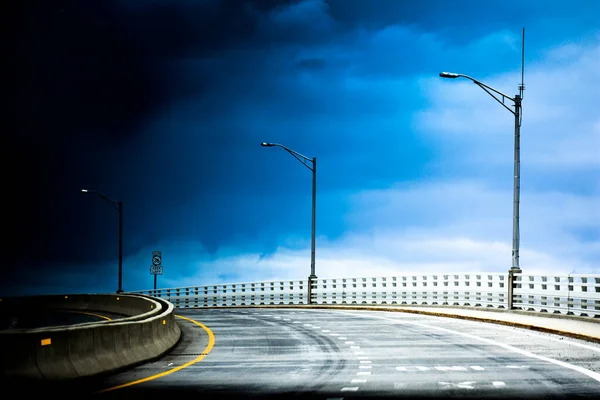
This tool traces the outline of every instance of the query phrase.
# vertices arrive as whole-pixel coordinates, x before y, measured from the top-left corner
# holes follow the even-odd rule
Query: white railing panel
[[[405,275],[386,277],[362,277],[317,279],[315,283],[314,299],[317,304],[387,304],[410,305],[448,305],[494,307],[507,307],[505,282],[507,282],[506,274],[480,274],[463,273],[461,274],[435,274]]]
[[[312,302],[317,304],[396,305],[437,305],[506,308],[508,304],[508,273],[434,273],[430,274],[406,274],[394,276],[369,277],[318,278],[313,281]],[[219,307],[253,305],[291,305],[308,304],[308,280],[278,280],[262,282],[248,282],[160,289],[132,292],[164,298],[172,302],[177,307]],[[543,312],[596,317],[600,317],[600,274],[575,274],[560,276],[515,274],[513,298],[513,308]]]
[[[514,307],[526,310],[562,314],[596,317],[600,317],[600,275],[571,274],[562,276],[551,275],[545,276],[523,275],[515,276]]]

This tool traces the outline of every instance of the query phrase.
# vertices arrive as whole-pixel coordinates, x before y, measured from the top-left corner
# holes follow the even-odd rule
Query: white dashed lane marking
[[[425,366],[412,365],[408,366],[397,366],[396,369],[398,371],[411,372],[424,371],[428,371],[435,370],[444,372],[449,371],[459,372],[474,371],[485,371],[486,368],[479,366],[430,366],[432,367]],[[515,366],[504,366],[504,368],[512,368]],[[502,368],[501,366],[491,368]],[[523,367],[528,368],[528,365]]]

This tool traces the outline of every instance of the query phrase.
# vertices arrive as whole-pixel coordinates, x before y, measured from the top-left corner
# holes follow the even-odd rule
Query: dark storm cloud
[[[57,245],[71,242],[80,232],[73,223],[78,202],[72,195],[83,181],[100,186],[103,177],[100,171],[112,162],[110,151],[120,146],[125,138],[135,135],[139,120],[161,108],[164,96],[153,70],[145,65],[137,44],[128,40],[128,21],[107,2],[45,1],[23,1],[17,3],[13,23],[15,90],[10,103],[14,108],[12,128],[5,135],[8,153],[12,155],[7,177],[4,181],[10,213],[4,222],[8,233],[9,263],[20,265],[43,260],[84,259],[77,246]]]
[[[567,10],[563,0],[544,0],[542,11],[538,1],[522,1],[517,4],[501,0],[488,0],[484,2],[477,0],[421,0],[417,1],[389,0],[325,0],[328,6],[328,12],[338,25],[347,30],[365,29],[370,30],[377,30],[396,24],[408,25],[429,32],[436,31],[450,43],[466,44],[489,32],[520,29],[527,22],[527,29],[544,31],[538,40],[550,43],[554,40],[585,29],[594,32],[598,27],[596,15],[600,8],[596,0],[584,0],[570,3]],[[553,24],[559,29],[548,30],[547,26]]]
[[[176,230],[180,236],[198,235],[198,230],[222,225],[222,221],[210,210],[201,215],[203,228],[194,223],[187,227],[170,226],[178,212],[169,210],[158,223],[150,216],[159,208],[168,209],[189,203],[198,190],[210,192],[222,184],[218,174],[201,173],[215,166],[216,154],[180,151],[187,145],[223,144],[224,132],[218,138],[207,131],[202,138],[193,139],[193,134],[174,141],[179,148],[162,141],[153,141],[148,123],[185,98],[201,99],[205,93],[219,93],[228,78],[217,68],[224,52],[266,48],[282,41],[303,41],[302,30],[305,26],[310,40],[310,23],[303,18],[314,12],[301,6],[297,14],[285,10],[300,3],[293,1],[183,1],[178,2],[78,1],[21,1],[15,19],[20,22],[15,27],[15,58],[17,91],[13,100],[16,127],[8,133],[8,150],[15,156],[4,184],[10,194],[6,208],[12,211],[5,220],[5,229],[11,233],[6,244],[10,250],[8,264],[34,266],[46,261],[71,262],[114,259],[117,213],[99,198],[82,197],[80,188],[94,189],[125,203],[124,224],[128,229],[126,255],[146,244]],[[220,100],[213,98],[194,113],[215,116],[229,105],[226,92]],[[179,63],[189,60],[205,60],[206,68],[195,70],[193,75],[180,76]],[[227,196],[220,203],[235,216],[237,197]],[[200,171],[197,177],[182,181],[171,177],[183,174],[186,169]],[[149,152],[170,147],[172,151],[162,151],[158,161]],[[214,229],[203,236],[218,238],[224,234]],[[237,70],[243,70],[244,59],[239,58]],[[181,185],[195,180],[196,185]]]

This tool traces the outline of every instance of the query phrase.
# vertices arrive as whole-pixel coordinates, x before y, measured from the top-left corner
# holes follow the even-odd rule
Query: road
[[[193,396],[200,398],[286,398],[337,399],[368,398],[418,398],[585,399],[600,398],[600,344],[505,326],[457,319],[391,312],[258,308],[238,309],[185,309],[177,313],[182,332],[180,343],[168,354],[157,360],[120,373],[86,382],[78,392],[97,393],[98,398],[147,398]]]

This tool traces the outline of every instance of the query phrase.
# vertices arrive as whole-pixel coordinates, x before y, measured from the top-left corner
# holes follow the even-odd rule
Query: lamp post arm
[[[488,85],[484,84],[484,83],[473,78],[469,76],[460,74],[459,76],[461,76],[471,80],[476,84],[483,88],[489,89],[490,90],[496,93],[505,98],[508,98],[509,100],[514,101],[515,99],[499,91]]]
[[[121,211],[121,205],[122,203],[111,198],[99,192],[92,190],[87,190],[87,193],[92,193],[97,195],[103,199],[108,203],[114,208],[119,211]]]
[[[516,103],[515,99],[482,82],[475,79],[467,75],[461,74],[457,74],[458,77],[463,77],[470,80],[481,88],[492,97],[505,108],[514,115],[515,111],[511,110],[505,103],[504,99],[508,99]],[[498,94],[502,98],[498,98]]]
[[[314,167],[314,164],[312,167],[307,163],[313,163],[313,159],[312,159],[282,145],[280,144],[274,143],[271,145],[275,146],[280,147],[285,150],[304,165],[310,170],[313,171]]]
[[[504,99],[507,98],[512,101],[514,102],[516,101],[512,98],[503,94],[502,93],[495,90],[486,85],[482,84],[481,82],[475,81],[473,82],[478,85],[492,97],[500,104],[510,112],[514,115],[515,111],[511,110],[504,102]],[[502,96],[502,100],[500,100],[497,96],[493,94],[490,90],[500,94]]]

